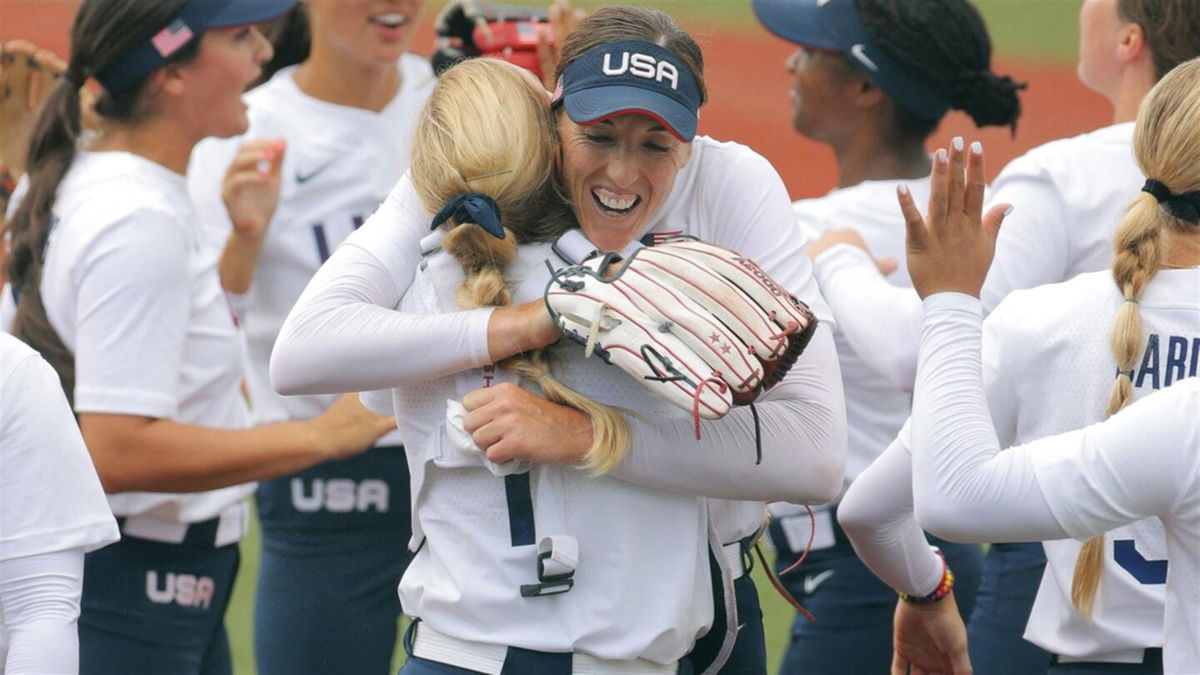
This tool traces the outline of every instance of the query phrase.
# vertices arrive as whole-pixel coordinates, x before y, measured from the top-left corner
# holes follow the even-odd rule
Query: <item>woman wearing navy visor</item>
[[[242,134],[248,121],[241,95],[272,51],[254,25],[286,11],[296,0],[85,0],[75,18],[67,74],[51,94],[33,130],[28,168],[29,188],[10,224],[12,237],[9,277],[19,295],[14,333],[42,353],[58,373],[123,534],[119,543],[87,554],[79,626],[82,673],[229,673],[232,667],[223,622],[238,564],[237,544],[247,527],[246,497],[255,489],[251,482],[363,451],[391,426],[391,420],[369,414],[355,400],[313,421],[251,428],[242,392],[241,343],[215,269],[199,258],[198,225],[188,200],[184,176],[193,146],[204,137]],[[80,149],[79,87],[92,77],[104,88],[94,108],[105,126]]]
[[[765,500],[821,503],[833,497],[840,485],[845,439],[841,391],[830,329],[823,322],[789,376],[757,405],[762,455],[756,458],[754,413],[746,407],[703,426],[702,440],[696,441],[690,417],[629,417],[634,443],[627,459],[605,478],[707,502],[711,539],[720,545],[710,586],[707,553],[682,536],[691,524],[675,523],[666,533],[640,526],[601,547],[631,572],[613,588],[588,588],[580,579],[571,591],[552,598],[522,598],[517,587],[496,586],[497,572],[458,575],[467,588],[431,583],[448,560],[430,555],[440,523],[421,520],[426,510],[418,498],[414,516],[427,537],[400,586],[405,612],[419,618],[409,673],[442,667],[470,669],[469,655],[500,652],[502,666],[513,667],[518,656],[544,660],[570,652],[613,660],[644,659],[672,668],[734,672],[763,672],[765,655],[756,591],[744,571],[743,551],[761,527]],[[728,246],[750,257],[824,319],[829,318],[813,280],[782,181],[765,160],[743,146],[696,135],[699,108],[705,100],[701,52],[693,40],[661,11],[638,7],[606,7],[585,18],[564,43],[555,106],[560,174],[583,237],[559,240],[565,264],[597,250],[628,253],[645,241],[681,231]],[[340,247],[314,278],[285,323],[272,358],[272,381],[281,393],[323,393],[409,386],[441,375],[484,366],[529,349],[553,343],[561,337],[541,300],[430,317],[394,311],[421,261],[421,242],[432,218],[405,177],[378,212]],[[464,397],[467,427],[490,460],[577,464],[591,441],[588,418],[517,387],[478,389]],[[435,642],[452,639],[455,648],[436,651],[423,635]],[[710,643],[688,658],[693,642],[703,635]],[[599,615],[586,599],[597,598],[611,610]],[[469,623],[461,618],[467,605],[478,606]],[[719,602],[713,619],[709,594],[715,589]],[[610,517],[629,518],[618,501]],[[498,595],[507,601],[481,606],[483,599]],[[698,574],[703,585],[680,583]],[[664,607],[678,608],[677,616],[665,617]],[[529,546],[529,566],[537,553]]]
[[[967,0],[939,0],[921,3],[888,2],[883,0],[754,0],[756,15],[767,30],[799,46],[786,65],[794,80],[790,94],[793,128],[802,135],[830,146],[838,164],[838,188],[824,196],[794,203],[801,228],[815,241],[809,248],[819,281],[824,265],[837,265],[837,255],[818,255],[840,241],[846,227],[854,227],[877,254],[900,261],[887,278],[893,285],[912,287],[904,262],[904,230],[898,219],[893,195],[901,182],[926,199],[932,162],[925,143],[950,109],[964,110],[978,126],[1015,125],[1020,109],[1015,82],[990,71],[991,43],[980,13]],[[892,617],[897,600],[894,592],[866,568],[836,523],[837,500],[817,510],[815,543],[801,571],[782,577],[789,590],[821,620],[815,624],[796,616],[781,673],[886,672],[891,662]],[[846,396],[849,447],[843,492],[891,441],[909,415],[911,383],[892,382],[860,355],[875,345],[849,342],[840,331],[835,336]],[[770,534],[777,551],[776,568],[781,570],[793,565],[809,538],[809,517],[803,509],[789,504],[773,504]],[[978,545],[938,542],[956,576],[956,597],[963,616],[970,616],[980,578],[981,559]]]

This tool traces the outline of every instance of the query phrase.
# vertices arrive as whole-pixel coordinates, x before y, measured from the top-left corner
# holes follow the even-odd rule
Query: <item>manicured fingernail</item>
[[[964,147],[964,141],[961,136],[957,136],[952,139],[952,146],[955,151],[961,152]]]
[[[898,186],[897,190],[900,195],[909,195],[909,190],[906,185],[902,184]]]
[[[971,144],[971,151],[973,154],[978,156],[983,154],[983,147],[980,141],[976,141]]]
[[[1014,205],[1008,205],[1004,211],[1004,216],[1006,217],[1012,213],[1014,209]]]
[[[946,164],[948,160],[948,155],[946,150],[939,148],[935,154],[936,161],[940,164]]]

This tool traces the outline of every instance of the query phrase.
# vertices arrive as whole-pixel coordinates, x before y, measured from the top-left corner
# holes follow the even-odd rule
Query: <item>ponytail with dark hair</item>
[[[1000,76],[991,71],[992,45],[983,18],[968,0],[924,0],[917,2],[902,0],[856,0],[856,7],[871,42],[912,76],[939,86],[952,108],[961,110],[971,117],[977,126],[1009,126],[1014,133],[1021,109],[1017,92],[1027,86],[1007,76]],[[899,133],[924,139],[935,130],[940,120],[923,119],[896,105],[896,120]]]
[[[79,85],[132,48],[147,40],[178,14],[186,0],[85,0],[72,25],[72,49],[65,77],[61,78],[45,101],[31,131],[26,178],[29,187],[8,227],[11,238],[7,274],[19,299],[12,333],[42,354],[58,373],[68,399],[73,401],[74,381],[74,357],[48,321],[40,293],[41,276],[58,188],[72,165],[81,133]],[[95,111],[101,118],[118,123],[133,123],[149,112],[141,95],[146,78],[140,83],[116,94],[104,93],[96,100]],[[176,53],[171,62],[191,60],[198,52],[198,40]]]

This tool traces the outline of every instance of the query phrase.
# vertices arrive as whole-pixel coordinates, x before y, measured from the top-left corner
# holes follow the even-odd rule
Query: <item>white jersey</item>
[[[246,136],[229,139],[209,139],[196,146],[189,169],[189,189],[202,221],[206,248],[211,256],[218,259],[232,228],[221,197],[221,185],[227,168],[238,148],[248,139],[284,137],[287,143],[283,164],[280,201],[266,234],[249,291],[235,299],[248,342],[250,362],[246,370],[256,424],[318,417],[337,397],[332,395],[283,397],[275,393],[267,380],[267,365],[279,328],[305,286],[334,249],[376,209],[409,166],[413,128],[436,82],[428,60],[412,54],[403,54],[398,63],[403,83],[394,98],[379,112],[334,104],[307,96],[295,83],[296,66],[280,70],[270,81],[246,94],[250,123]],[[394,432],[376,443],[380,445],[400,444]]]
[[[36,352],[15,338],[0,333],[0,562],[74,549],[87,552],[117,540],[119,534],[91,460],[54,371]],[[56,639],[60,634],[52,630],[53,619],[43,626],[21,626],[29,659],[41,655],[49,660],[23,665],[43,668],[58,667],[58,652],[74,648],[70,645],[40,643],[44,632]],[[9,641],[3,609],[0,605],[0,673],[4,670]]]
[[[1079,541],[1109,531],[1137,515],[1157,514],[1165,529],[1168,566],[1166,572],[1164,673],[1200,673],[1200,423],[1196,422],[1200,404],[1200,379],[1193,377],[1161,393],[1151,395],[1099,426],[1036,443],[1054,447],[1029,447],[1032,465],[1047,502],[1062,528]],[[1139,553],[1126,542],[1120,555],[1133,560]],[[1162,566],[1161,562],[1145,567],[1146,571]]]
[[[1113,256],[1112,242],[1117,226],[1131,201],[1137,196],[1145,179],[1136,163],[1133,148],[1134,121],[1108,126],[1079,136],[1048,142],[1009,162],[992,183],[988,198],[991,204],[1010,203],[1016,208],[1005,220],[996,244],[996,256],[980,295],[985,308],[992,309],[1011,291],[1071,279],[1079,274],[1111,268]]]
[[[901,185],[908,185],[917,204],[927,202],[930,181],[926,178],[912,181],[896,180],[865,181],[854,186],[834,190],[824,197],[794,202],[794,208],[801,228],[809,238],[817,238],[826,230],[852,227],[860,233],[875,256],[894,258],[899,267],[886,278],[887,283],[901,289],[912,289],[912,283],[907,272],[905,250],[905,228],[896,203],[896,188]],[[911,394],[876,371],[859,353],[872,350],[875,344],[852,344],[843,331],[834,334],[846,400],[848,451],[845,479],[846,486],[886,448],[908,417],[911,406]],[[873,342],[877,343],[891,339],[885,333],[877,333]]]
[[[1166,585],[1165,673],[1200,673],[1200,425],[1195,416],[1200,407],[1200,378],[1174,379],[1166,390],[1145,395],[1104,422],[1037,440],[1003,451],[989,418],[981,375],[980,300],[957,293],[937,293],[926,298],[920,369],[911,430],[918,447],[912,458],[916,508],[930,526],[956,539],[990,538],[994,541],[1086,539],[1119,529],[1144,517],[1158,517],[1166,530],[1167,561],[1141,562],[1137,541],[1123,541],[1114,547],[1117,564],[1142,581]],[[903,572],[889,562],[886,569],[900,580]],[[1120,611],[1140,612],[1136,605],[1121,604]],[[887,533],[879,533],[878,540],[897,541]],[[1144,630],[1156,634],[1163,626],[1151,625]],[[863,480],[874,480],[874,467]]]
[[[408,454],[414,499],[414,543],[420,546],[398,589],[404,610],[439,632],[466,640],[554,652],[580,652],[608,660],[643,659],[670,664],[682,657],[711,624],[712,594],[709,578],[707,517],[703,498],[644,487],[608,476],[596,478],[576,467],[551,465],[499,466],[490,463],[462,429],[460,399],[466,392],[513,378],[490,366],[393,390],[395,412]],[[554,363],[556,378],[602,402],[636,410],[652,417],[690,417],[599,359],[584,360],[578,345],[563,342]],[[460,264],[441,251],[430,255],[400,304],[401,311],[439,315],[459,309],[454,295],[464,276]],[[567,535],[579,544],[574,588],[557,596],[522,597],[522,585],[537,583],[537,541]],[[545,244],[524,246],[505,274],[517,303],[540,299],[549,278],[546,260],[563,265]],[[519,542],[514,532],[522,521],[514,490],[531,500],[527,522],[536,531]],[[528,487],[513,487],[508,481],[527,478]],[[525,476],[505,476],[527,469]]]
[[[1087,426],[1102,419],[1117,368],[1109,347],[1110,329],[1123,300],[1108,271],[1081,275],[1070,281],[1012,293],[993,311],[984,324],[983,369],[990,408],[1002,448]],[[1148,518],[1113,530],[1106,535],[1106,562],[1092,622],[1076,614],[1070,600],[1071,581],[1080,544],[1070,540],[1045,542],[1048,564],[1027,626],[1026,639],[1060,656],[1100,661],[1140,662],[1142,648],[1162,646],[1163,579],[1160,569],[1167,553],[1160,521]],[[1161,270],[1147,286],[1139,308],[1146,340],[1133,377],[1135,399],[1196,374],[1200,355],[1200,269]]]
[[[122,152],[80,152],[59,188],[41,283],[41,293],[49,322],[75,357],[75,412],[142,416],[223,429],[242,429],[249,426],[248,411],[240,393],[242,346],[215,268],[202,259],[199,227],[188,197],[184,177],[140,156]],[[188,523],[209,520],[232,508],[244,508],[243,499],[255,489],[253,483],[191,494],[123,493],[108,496],[113,512],[120,516],[145,515],[165,522]]]
[[[980,295],[988,312],[1011,291],[1067,280],[1079,274],[1111,268],[1112,240],[1119,221],[1145,181],[1132,153],[1133,121],[1041,145],[1009,163],[992,184],[987,197],[989,204],[1011,203],[1015,210],[1006,218],[997,242],[994,260]],[[841,330],[852,344],[874,344],[876,348],[859,354],[890,380],[910,387],[915,374],[921,322],[921,302],[914,292],[899,292],[882,278],[870,257],[848,245],[840,245],[823,252],[814,263],[823,293],[839,319]],[[916,203],[924,212],[926,199],[917,199]],[[903,223],[897,208],[894,222]],[[849,219],[842,226],[857,227]],[[895,195],[885,201],[895,206]]]

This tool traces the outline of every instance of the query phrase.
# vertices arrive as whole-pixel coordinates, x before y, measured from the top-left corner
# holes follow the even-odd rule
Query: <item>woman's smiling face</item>
[[[634,113],[624,114],[586,126],[579,125],[560,111],[558,125],[561,142],[560,172],[577,219],[584,233],[594,245],[606,252],[618,251],[639,235],[660,208],[673,187],[676,175],[690,157],[692,145],[680,141],[660,122],[648,116]]]

